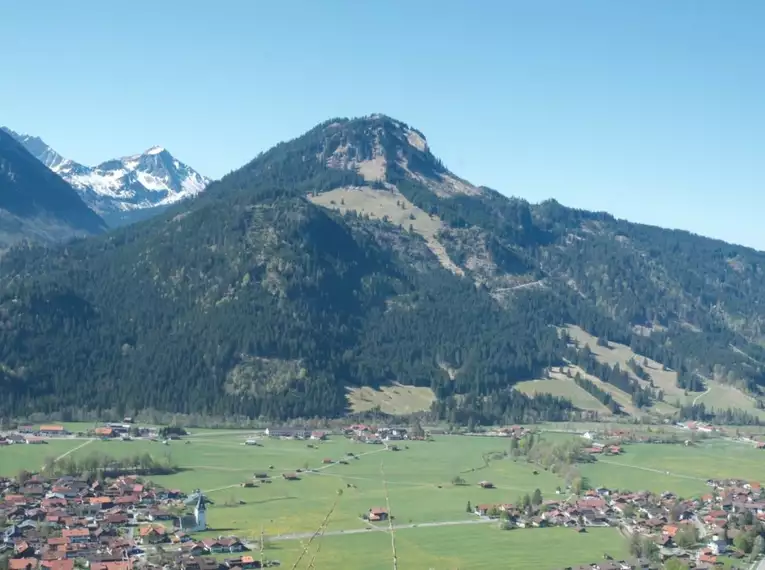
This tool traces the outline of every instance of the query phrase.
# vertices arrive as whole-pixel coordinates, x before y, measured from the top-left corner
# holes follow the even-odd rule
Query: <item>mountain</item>
[[[105,229],[104,222],[84,204],[73,188],[43,165],[7,133],[0,131],[0,252],[21,240],[48,243],[99,233]]]
[[[8,396],[0,401],[0,414],[114,409],[115,414],[152,408],[175,412],[277,418],[332,416],[373,407],[428,394],[418,406],[442,421],[490,423],[562,419],[599,413],[758,420],[764,383],[765,253],[690,234],[631,223],[603,213],[574,210],[551,200],[536,205],[460,179],[433,155],[422,132],[383,114],[356,119],[333,119],[273,148],[212,185],[194,201],[176,204],[154,219],[54,251],[39,249],[11,252],[0,263],[0,382]],[[703,405],[705,395],[714,394],[715,411]]]
[[[164,148],[155,146],[140,154],[107,161],[94,167],[88,167],[63,157],[37,137],[17,133],[4,127],[2,129],[22,143],[28,151],[75,188],[89,207],[103,217],[110,226],[118,226],[155,215],[171,204],[199,194],[211,181],[175,158]]]

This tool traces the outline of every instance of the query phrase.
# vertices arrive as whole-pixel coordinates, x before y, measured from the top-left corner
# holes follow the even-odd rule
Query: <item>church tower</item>
[[[196,522],[196,531],[203,531],[207,529],[206,514],[206,507],[207,501],[201,491],[197,491],[198,495],[194,510],[194,514]]]

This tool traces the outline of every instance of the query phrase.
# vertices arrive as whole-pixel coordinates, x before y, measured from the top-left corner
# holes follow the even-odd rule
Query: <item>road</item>
[[[488,518],[478,518],[465,520],[432,522],[395,525],[391,526],[394,531],[414,528],[433,527],[484,524],[498,521]],[[375,531],[380,532],[389,532],[390,528],[371,525],[369,528],[359,528],[329,531],[324,532],[322,536],[333,536],[359,534]],[[270,536],[266,537],[270,541],[299,540],[311,538],[316,532],[308,532],[304,533],[293,533]],[[257,545],[247,544],[248,548],[258,548]]]

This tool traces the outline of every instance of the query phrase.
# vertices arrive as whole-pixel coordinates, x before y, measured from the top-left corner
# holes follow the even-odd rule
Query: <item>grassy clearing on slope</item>
[[[353,388],[348,388],[347,398],[353,412],[364,412],[378,407],[382,412],[393,415],[402,415],[429,410],[436,397],[430,388],[395,384],[391,386],[386,386],[377,391],[371,387]]]
[[[373,219],[380,219],[387,218],[390,223],[407,229],[411,226],[412,230],[424,238],[429,248],[437,258],[443,267],[459,275],[463,274],[462,269],[455,265],[449,257],[440,241],[436,237],[443,224],[437,216],[431,216],[413,204],[405,197],[396,190],[376,190],[369,187],[350,187],[336,189],[313,196],[307,198],[313,203],[345,213],[350,211],[354,211],[362,215],[366,214]]]
[[[577,326],[569,325],[565,329],[571,338],[581,347],[588,345],[593,354],[599,362],[613,366],[617,363],[621,369],[629,371],[627,363],[630,359],[634,359],[650,374],[655,386],[664,392],[664,404],[657,403],[654,407],[656,411],[663,413],[671,413],[677,404],[684,405],[703,402],[707,405],[719,409],[741,409],[764,418],[765,412],[756,409],[754,399],[747,395],[738,388],[709,379],[704,380],[710,392],[687,392],[676,385],[677,375],[675,371],[667,370],[660,363],[633,352],[628,346],[609,341],[609,348],[597,346],[597,338]],[[630,375],[637,380],[636,376],[630,371]]]
[[[545,393],[555,396],[569,399],[579,409],[598,412],[599,414],[610,415],[610,410],[585,390],[576,384],[573,380],[558,372],[550,372],[550,378],[532,380],[521,382],[515,385],[515,389],[528,395],[542,394]]]

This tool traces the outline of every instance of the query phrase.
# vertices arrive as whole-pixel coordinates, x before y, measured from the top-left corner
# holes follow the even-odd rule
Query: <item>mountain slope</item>
[[[74,190],[69,185],[41,163],[5,132],[0,131],[0,250],[22,240],[48,243],[101,232],[105,227],[103,221],[85,205]]]
[[[246,414],[280,418],[335,415],[345,411],[348,389],[399,384],[431,389],[437,398],[432,415],[450,421],[506,422],[564,418],[575,412],[571,403],[543,394],[530,398],[511,388],[519,382],[545,376],[549,370],[581,370],[579,385],[614,413],[684,413],[668,395],[709,385],[735,385],[757,402],[765,371],[761,332],[764,254],[685,233],[633,224],[603,214],[568,209],[551,200],[536,206],[460,179],[433,156],[422,133],[390,117],[378,116],[327,121],[294,140],[280,144],[217,182],[192,202],[176,204],[155,219],[51,253],[43,250],[12,253],[1,262],[0,275],[5,275],[0,300],[0,366],[17,381],[0,414],[118,406],[134,411],[149,407],[188,413]],[[621,343],[655,363],[654,368],[624,370],[622,362],[606,362],[565,331],[582,330],[608,341]],[[670,371],[655,379],[659,364],[675,374],[676,391],[666,389]]]
[[[107,161],[94,167],[85,166],[61,156],[39,138],[17,133],[4,127],[5,131],[22,143],[28,151],[75,188],[89,207],[100,214],[112,227],[140,220],[160,212],[169,205],[199,194],[211,181],[175,158],[163,147],[152,147],[143,153]]]

